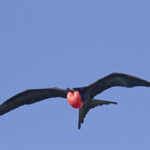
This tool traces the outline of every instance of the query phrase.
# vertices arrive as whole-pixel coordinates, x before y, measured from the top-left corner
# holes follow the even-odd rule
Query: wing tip
[[[111,104],[118,104],[118,102],[111,102]]]

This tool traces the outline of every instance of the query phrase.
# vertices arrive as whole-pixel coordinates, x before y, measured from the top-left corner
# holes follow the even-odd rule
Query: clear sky
[[[112,72],[120,72],[132,74],[150,81],[150,0],[57,0],[0,0],[0,103],[17,93],[27,89],[39,88],[58,87],[62,88],[84,86]],[[131,89],[115,87],[97,96],[97,98],[106,100],[117,101],[119,105],[113,105],[98,107],[90,111],[87,116],[81,130],[77,130],[78,114],[78,110],[71,108],[65,99],[58,98],[46,100],[33,105],[21,107],[5,115],[0,117],[0,149],[5,150],[61,150],[65,150],[69,149],[74,150],[80,149],[109,150],[107,149],[115,150],[119,149],[124,150],[130,149],[141,150],[150,150],[150,88],[140,87]]]

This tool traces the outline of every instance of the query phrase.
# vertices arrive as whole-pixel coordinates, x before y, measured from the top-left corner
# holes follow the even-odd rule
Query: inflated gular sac
[[[83,102],[82,102],[80,93],[77,91],[69,91],[67,94],[67,99],[69,104],[74,108],[81,108],[83,104]]]

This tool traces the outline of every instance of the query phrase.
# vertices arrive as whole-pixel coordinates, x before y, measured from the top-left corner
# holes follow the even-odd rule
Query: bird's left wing
[[[117,86],[125,87],[132,88],[130,87],[141,86],[150,87],[150,82],[145,80],[128,74],[118,73],[113,73],[109,75],[103,78],[102,78],[91,84],[84,88],[87,89],[88,89],[90,97],[91,98],[92,98],[98,94],[109,88]]]
[[[0,115],[2,115],[20,106],[27,104],[32,104],[39,101],[43,101],[42,100],[54,97],[59,97],[66,98],[67,92],[67,90],[56,88],[46,88],[42,89],[32,89],[24,91],[10,98],[2,104],[0,106]]]
[[[78,129],[82,128],[81,127],[81,124],[84,123],[84,119],[86,115],[91,108],[95,108],[96,106],[100,106],[106,104],[104,105],[113,104],[117,104],[117,102],[108,101],[102,100],[100,100],[92,99],[89,103],[85,105],[81,108],[79,110],[79,116],[78,125]]]

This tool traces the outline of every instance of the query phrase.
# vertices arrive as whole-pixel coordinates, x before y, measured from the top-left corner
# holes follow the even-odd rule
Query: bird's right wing
[[[106,104],[104,105],[113,104],[117,104],[117,102],[108,101],[102,100],[100,100],[92,99],[90,103],[83,106],[83,107],[79,109],[79,116],[78,125],[78,129],[82,128],[81,127],[81,124],[84,123],[84,119],[86,115],[91,108],[95,108],[96,106],[100,106]]]
[[[0,115],[2,115],[16,108],[26,104],[32,104],[39,101],[43,101],[42,100],[54,97],[59,97],[66,98],[67,92],[67,90],[65,90],[57,88],[46,88],[44,89],[33,89],[24,91],[10,98],[2,104],[0,106]]]

